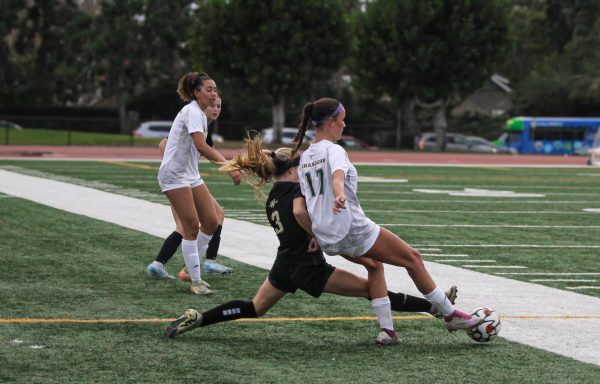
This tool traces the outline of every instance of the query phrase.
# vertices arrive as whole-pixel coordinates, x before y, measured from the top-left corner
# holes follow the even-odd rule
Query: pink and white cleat
[[[478,325],[482,320],[482,318],[476,317],[466,313],[459,310],[455,310],[451,315],[444,317],[445,327],[451,332],[461,329],[470,329]]]
[[[380,332],[377,338],[376,339],[376,345],[380,346],[384,346],[395,345],[400,343],[400,339],[396,333],[392,330],[381,328]]]

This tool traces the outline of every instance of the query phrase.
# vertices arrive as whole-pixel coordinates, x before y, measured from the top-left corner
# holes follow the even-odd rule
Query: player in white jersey
[[[183,234],[182,251],[186,265],[192,281],[191,292],[200,296],[212,293],[208,284],[201,279],[200,258],[204,256],[210,240],[218,227],[218,219],[213,197],[199,174],[198,163],[201,154],[209,160],[220,163],[225,161],[224,157],[206,143],[207,127],[207,118],[204,112],[208,105],[214,104],[218,95],[216,83],[205,73],[189,72],[179,80],[177,92],[182,100],[188,102],[182,109],[174,120],[158,175],[158,179],[161,190],[165,193],[181,222]],[[235,171],[229,173],[236,185],[240,183],[240,173]]]
[[[183,230],[180,221],[172,207],[171,208],[176,226],[175,230],[165,239],[158,253],[153,262],[146,267],[146,272],[150,277],[161,280],[174,280],[175,276],[170,275],[166,269],[166,264],[176,252],[181,244]],[[224,219],[224,210],[215,199],[215,209],[217,213],[219,225],[217,229],[209,243],[206,253],[206,258],[203,265],[204,271],[208,273],[219,273],[224,275],[232,273],[233,269],[222,264],[216,260],[220,243],[220,236]],[[208,125],[217,120],[220,115],[222,103],[221,98],[217,95],[214,105],[209,105],[204,111],[207,117]],[[190,277],[185,268],[178,275],[179,279],[185,281],[191,281]],[[158,145],[162,157],[164,154],[167,143],[166,137]],[[210,140],[206,141],[210,144]],[[210,133],[208,137],[210,139]]]
[[[346,112],[340,101],[329,98],[323,98],[304,106],[296,142],[296,152],[302,143],[309,121],[316,129],[316,136],[314,141],[302,155],[299,167],[299,172],[301,187],[312,222],[312,230],[321,248],[329,254],[353,257],[368,257],[389,264],[405,267],[418,289],[444,316],[446,328],[451,331],[471,328],[480,323],[479,319],[455,308],[446,297],[442,289],[437,286],[429,274],[418,251],[411,247],[396,235],[388,230],[380,227],[365,216],[357,197],[357,171],[351,163],[345,150],[334,142],[341,140]],[[387,295],[382,291],[377,297],[385,300]],[[386,304],[389,309],[389,299]]]

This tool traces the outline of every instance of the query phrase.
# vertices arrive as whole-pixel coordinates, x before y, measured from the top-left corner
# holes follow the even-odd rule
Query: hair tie
[[[337,116],[344,107],[343,106],[340,102],[337,107],[330,115],[326,116],[319,120],[315,120],[311,119],[311,122],[314,127],[317,127],[328,118],[333,118]]]
[[[275,155],[275,151],[271,151],[270,154],[271,157],[274,158],[275,158],[276,154]]]

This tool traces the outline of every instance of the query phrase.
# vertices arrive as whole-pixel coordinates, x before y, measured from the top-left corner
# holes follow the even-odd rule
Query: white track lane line
[[[504,318],[501,335],[506,339],[536,347],[600,366],[600,355],[597,350],[600,340],[600,299],[572,292],[436,263],[424,262],[440,287],[459,286],[458,306],[468,311],[485,304],[502,315],[539,316],[543,318]],[[59,209],[105,221],[160,237],[166,237],[174,228],[169,206],[56,181],[17,174],[0,169],[0,192],[16,196]],[[278,243],[272,228],[239,220],[225,219],[220,254],[225,256],[266,269],[271,267]],[[388,289],[419,295],[405,268],[385,266]],[[362,276],[366,276],[365,268],[339,257],[328,257],[329,262],[355,272]],[[592,317],[587,319],[571,318],[562,320],[556,316],[581,316]],[[456,337],[467,337],[462,333]],[[573,332],[578,329],[586,332]]]

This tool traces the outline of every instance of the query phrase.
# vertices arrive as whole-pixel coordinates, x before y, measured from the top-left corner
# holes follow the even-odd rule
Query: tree
[[[571,88],[570,97],[580,105],[589,106],[592,113],[597,114],[597,106],[600,99],[600,0],[581,0],[575,2],[573,22],[573,32],[571,40],[565,46],[565,53],[564,58],[571,76]]]
[[[25,5],[24,0],[0,0],[0,36],[3,38],[0,41],[0,56],[5,59],[0,60],[0,102],[5,105],[12,103],[13,96],[13,92],[11,88],[15,85],[15,70],[14,65],[11,59],[11,49],[6,39],[17,25],[18,15],[18,11],[23,9]]]
[[[11,73],[11,104],[46,105],[61,105],[68,101],[75,99],[81,84],[86,84],[80,79],[81,72],[85,66],[82,47],[85,47],[86,32],[90,22],[90,17],[79,11],[73,1],[36,1],[19,9],[14,3],[12,27],[16,27],[13,42],[13,53],[9,56],[15,64]],[[3,8],[3,12],[8,12]]]
[[[434,109],[433,121],[437,136],[438,149],[443,149],[446,127],[446,110],[449,105],[468,95],[481,86],[483,80],[491,74],[508,45],[508,4],[503,0],[478,1],[474,0],[379,0],[368,5],[366,11],[358,21],[358,47],[356,57],[358,75],[362,84],[387,93],[408,111],[412,108],[406,101],[414,100],[423,107]]]
[[[339,67],[349,52],[349,31],[344,4],[341,0],[320,0],[290,1],[280,0],[233,0],[225,2],[217,0],[208,0],[201,3],[196,17],[192,42],[195,64],[205,70],[216,79],[218,84],[226,83],[251,90],[252,94],[268,94],[272,103],[272,114],[277,142],[281,141],[281,128],[284,124],[286,99],[296,93],[309,93],[312,84],[325,80]]]
[[[548,115],[585,116],[597,114],[597,105],[600,98],[600,30],[600,0],[547,0],[542,2],[530,0],[521,0],[518,8],[520,17],[516,18],[513,11],[513,32],[515,43],[511,56],[515,61],[510,70],[511,75],[517,82],[515,89],[514,108],[516,112],[533,115]],[[523,32],[518,34],[515,22],[521,22]]]
[[[561,43],[551,41],[551,34],[546,32],[549,28],[556,28],[547,23],[546,12],[546,5],[544,1],[534,0],[514,0],[514,3],[509,14],[509,28],[510,46],[501,68],[502,73],[508,77],[513,84],[517,84],[530,74],[533,68],[546,61],[553,60],[549,54],[555,51],[555,47]]]
[[[103,0],[101,13],[95,17],[92,29],[93,38],[89,52],[89,57],[95,81],[103,90],[104,97],[114,97],[118,106],[121,132],[128,132],[127,104],[131,101],[132,96],[137,95],[160,83],[169,82],[174,86],[185,64],[183,60],[187,49],[185,43],[188,37],[192,11],[189,0]]]

